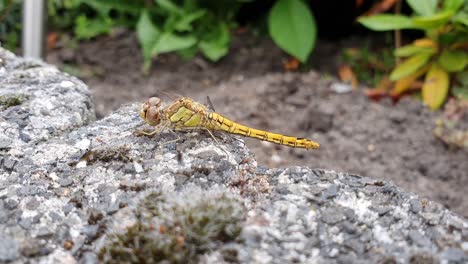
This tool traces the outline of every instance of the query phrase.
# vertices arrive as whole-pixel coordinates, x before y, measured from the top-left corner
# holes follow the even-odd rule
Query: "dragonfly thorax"
[[[141,118],[145,120],[149,125],[154,126],[158,125],[159,124],[161,119],[160,115],[161,115],[160,111],[161,103],[162,102],[160,98],[156,97],[151,97],[141,106],[140,113]]]

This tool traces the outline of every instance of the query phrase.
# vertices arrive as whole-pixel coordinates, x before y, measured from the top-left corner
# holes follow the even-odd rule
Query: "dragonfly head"
[[[141,118],[146,121],[149,125],[154,126],[158,125],[160,122],[160,111],[159,109],[161,105],[161,99],[157,97],[151,97],[141,106],[140,113]]]

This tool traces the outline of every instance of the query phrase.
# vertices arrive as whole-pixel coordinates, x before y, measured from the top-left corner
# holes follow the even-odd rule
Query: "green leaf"
[[[428,53],[433,54],[437,51],[433,48],[425,47],[421,47],[413,45],[407,45],[405,46],[404,46],[395,50],[394,54],[398,57],[406,57],[414,55],[420,53]]]
[[[459,23],[464,24],[462,25],[468,26],[468,14],[466,13],[460,13],[458,14],[453,17],[453,21]]]
[[[208,39],[203,39],[198,45],[203,55],[212,61],[218,61],[222,57],[227,54],[229,47],[230,37],[228,27],[226,23],[219,23],[217,28],[215,30],[214,34],[209,34],[211,35]]]
[[[449,86],[449,77],[447,72],[436,63],[434,63],[431,67],[426,75],[422,90],[423,101],[433,110],[438,109],[442,105],[446,98],[448,94]]]
[[[75,34],[78,39],[88,39],[104,34],[108,33],[112,30],[113,26],[112,20],[102,17],[92,18],[94,19],[88,18],[84,14],[77,17],[75,23],[76,25],[74,31]]]
[[[465,0],[444,0],[443,3],[443,10],[451,10],[455,12],[464,4]]]
[[[156,4],[157,3],[159,7],[168,12],[171,13],[179,15],[182,15],[183,13],[183,9],[178,6],[170,1],[171,0],[156,0]]]
[[[436,0],[407,0],[408,5],[414,10],[417,14],[425,16],[434,14],[436,11],[438,1]]]
[[[467,66],[468,62],[468,57],[467,53],[462,51],[456,50],[444,50],[440,56],[438,60],[438,62],[446,71],[451,72],[457,72],[461,71]]]
[[[201,9],[196,11],[195,11],[180,18],[180,19],[174,26],[175,30],[180,31],[189,31],[193,30],[193,28],[191,24],[195,21],[201,18],[206,14],[206,10]]]
[[[108,15],[110,10],[115,10],[123,12],[139,13],[143,8],[144,10],[144,5],[142,1],[126,0],[119,0],[117,4],[115,0],[80,0],[76,2],[78,2],[87,4],[95,10],[102,15]],[[78,9],[78,5],[74,8]]]
[[[468,70],[465,71],[456,73],[455,78],[456,76],[457,81],[459,82],[464,86],[468,88]]]
[[[380,15],[366,16],[358,18],[358,22],[362,24],[366,27],[373,30],[378,31],[383,31],[403,29],[415,28],[411,19],[405,16],[399,15],[382,14]]]
[[[468,100],[468,87],[456,86],[452,88],[453,95],[459,99]]]
[[[189,60],[187,59],[191,59],[197,54],[198,48],[198,47],[194,45],[194,46],[184,49],[183,49],[176,51],[178,55],[182,57],[184,59]]]
[[[152,54],[151,54],[153,47],[158,40],[160,36],[160,31],[152,22],[148,11],[144,11],[141,15],[136,26],[137,35],[138,39],[143,51],[144,64],[144,68],[147,69],[149,68],[152,57]]]
[[[301,62],[305,62],[308,58],[315,44],[316,38],[316,25],[313,16],[308,7],[300,0],[278,0],[272,8],[269,14],[268,21],[269,34],[277,45],[288,53],[300,60]]]
[[[407,76],[413,73],[419,69],[426,64],[432,55],[433,54],[425,53],[420,53],[422,54],[417,54],[411,57],[400,64],[394,69],[390,75],[390,80],[395,81]]]
[[[447,11],[445,11],[429,16],[425,16],[413,17],[412,20],[415,26],[419,28],[426,29],[432,29],[443,25],[448,22],[451,17],[453,16],[454,12],[451,10]]]
[[[196,38],[192,36],[179,36],[174,34],[170,32],[163,32],[160,37],[156,43],[153,47],[151,51],[151,56],[155,56],[159,54],[164,53],[175,51],[188,48],[192,46],[196,43]]]

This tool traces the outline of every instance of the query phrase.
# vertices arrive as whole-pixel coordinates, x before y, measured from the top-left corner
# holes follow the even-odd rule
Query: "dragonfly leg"
[[[144,135],[150,137],[151,137],[160,132],[164,129],[167,128],[167,124],[163,125],[160,125],[156,127],[155,128],[153,131],[149,132],[143,131],[145,130],[140,130],[136,132],[136,133],[140,135]]]
[[[206,128],[204,129],[208,132],[215,142],[216,145],[226,154],[226,158],[229,158],[229,154],[228,153],[225,149],[221,147],[221,145],[214,135],[209,129]]]
[[[168,141],[161,144],[159,145],[161,146],[163,146],[179,141],[181,138],[176,132],[170,129],[168,129],[170,132],[174,134],[177,138],[173,140]]]

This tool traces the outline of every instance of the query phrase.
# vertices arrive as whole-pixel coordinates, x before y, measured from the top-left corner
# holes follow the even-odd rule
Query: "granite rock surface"
[[[138,131],[150,128],[143,125],[138,115],[139,104],[126,105],[104,119],[91,123],[94,113],[90,93],[82,82],[43,63],[21,59],[0,48],[0,99],[0,142],[0,262],[19,263],[115,263],[124,262],[143,263],[155,260],[175,263],[468,263],[468,221],[447,210],[440,205],[407,192],[390,183],[368,177],[304,167],[271,169],[257,165],[256,160],[240,139],[216,133],[219,145],[205,132],[176,133],[163,132],[153,137],[139,136]]]

